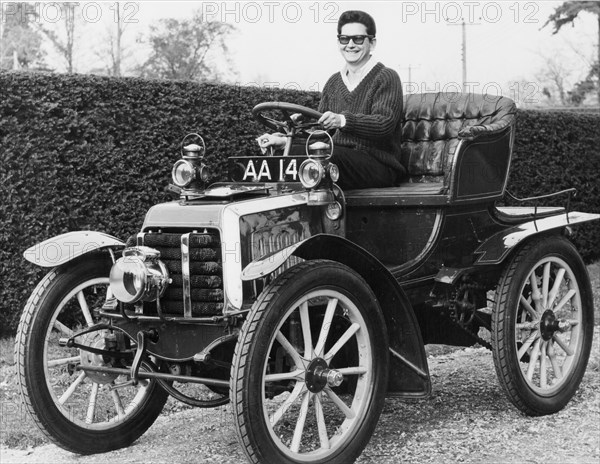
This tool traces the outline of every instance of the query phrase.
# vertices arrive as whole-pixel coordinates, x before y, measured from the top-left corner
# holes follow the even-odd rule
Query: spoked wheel
[[[59,346],[59,339],[70,337],[99,321],[93,312],[104,304],[109,282],[110,258],[100,255],[82,257],[53,270],[43,278],[29,298],[21,319],[15,346],[20,388],[26,405],[37,424],[50,439],[63,448],[81,454],[99,453],[129,445],[145,432],[160,413],[169,395],[153,381],[141,380],[135,386],[128,376],[81,371],[78,366],[112,366],[113,362],[86,350]],[[111,342],[111,335],[103,329],[76,338],[77,343],[99,349],[106,349]],[[152,366],[144,362],[140,370],[152,370]]]
[[[550,414],[561,410],[573,396],[579,385],[586,368],[591,346],[593,331],[593,305],[591,288],[586,268],[572,244],[562,237],[548,237],[540,241],[529,244],[516,254],[504,272],[497,290],[496,306],[492,318],[492,341],[495,366],[500,381],[512,402],[520,409],[530,415]]]
[[[251,462],[278,463],[298,463],[353,462],[365,447],[376,425],[383,405],[388,375],[388,343],[383,317],[375,296],[364,280],[349,267],[330,261],[308,261],[289,269],[265,289],[254,305],[242,329],[236,348],[231,375],[231,394],[235,423],[240,444]]]

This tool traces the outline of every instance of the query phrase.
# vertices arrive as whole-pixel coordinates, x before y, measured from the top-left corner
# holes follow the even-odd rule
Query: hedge
[[[319,94],[276,89],[265,89],[187,82],[36,73],[0,72],[0,225],[0,334],[13,333],[28,295],[45,271],[25,261],[21,255],[27,247],[53,236],[73,230],[100,230],[124,239],[140,229],[146,210],[152,205],[168,199],[164,189],[169,182],[171,166],[180,157],[179,144],[185,133],[198,132],[204,137],[207,148],[207,164],[211,166],[214,181],[225,179],[227,156],[256,153],[255,137],[266,130],[251,118],[251,107],[262,101],[287,101],[316,108]],[[600,170],[599,115],[521,112],[518,128],[510,188],[516,195],[530,195],[570,186],[577,186],[583,194],[573,206],[583,211],[600,212],[600,192],[595,176]],[[576,241],[587,260],[600,257],[597,238],[592,235],[593,228],[586,228]]]
[[[600,182],[598,178],[600,171],[600,113],[546,112],[548,111],[519,111],[511,171],[508,184],[508,191],[520,198],[543,195],[574,187],[578,190],[569,203],[572,210],[594,213],[600,213]],[[587,263],[600,259],[600,226],[598,222],[591,222],[574,228],[573,240],[584,259]],[[563,205],[568,197],[564,196],[539,201],[539,205]]]

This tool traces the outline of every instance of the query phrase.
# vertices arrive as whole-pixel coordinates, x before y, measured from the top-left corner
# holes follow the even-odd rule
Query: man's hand
[[[265,133],[256,139],[261,150],[264,155],[269,147],[271,150],[279,148],[283,149],[286,144],[286,138],[284,134],[278,133],[271,134]]]
[[[318,121],[325,130],[332,129],[338,129],[343,127],[343,119],[342,115],[334,113],[330,111],[326,111],[321,117]]]
[[[278,133],[270,134],[267,133],[262,135],[256,139],[260,147],[265,149],[269,147],[280,148],[284,148],[286,143],[286,137],[282,134]]]

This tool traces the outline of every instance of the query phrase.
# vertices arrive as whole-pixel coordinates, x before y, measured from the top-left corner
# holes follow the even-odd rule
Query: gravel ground
[[[600,463],[600,329],[596,326],[592,356],[582,384],[575,397],[564,410],[555,415],[535,418],[524,416],[509,403],[496,379],[491,352],[481,348],[469,348],[429,357],[434,392],[429,399],[417,401],[388,399],[376,431],[357,463],[429,463],[452,462],[477,463]],[[145,435],[129,448],[94,456],[77,456],[50,444],[23,450],[0,448],[0,463],[74,463],[85,464],[110,462],[161,463],[214,463],[225,464],[245,462],[233,429],[229,406],[210,410],[187,409],[161,416]]]

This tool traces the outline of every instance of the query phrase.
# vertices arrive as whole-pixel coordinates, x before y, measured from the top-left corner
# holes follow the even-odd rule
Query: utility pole
[[[2,69],[2,64],[4,56],[4,46],[5,48],[3,35],[4,33],[4,26],[5,18],[4,7],[5,6],[0,3],[0,69]]]
[[[462,72],[463,92],[467,87],[467,45],[466,26],[473,26],[482,24],[480,23],[466,23],[462,18],[461,23],[456,24],[452,23],[446,24],[449,26],[461,26],[462,30],[462,41],[461,54],[462,68]]]
[[[399,66],[399,70],[408,70],[408,79],[406,82],[409,84],[413,83],[412,82],[412,70],[415,69],[419,69],[420,67],[420,65],[415,66],[411,63],[409,63],[408,66]]]
[[[461,24],[462,28],[462,68],[463,86],[463,90],[466,86],[467,78],[466,53],[466,24],[464,20],[463,20]]]

